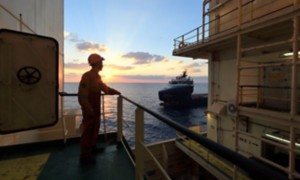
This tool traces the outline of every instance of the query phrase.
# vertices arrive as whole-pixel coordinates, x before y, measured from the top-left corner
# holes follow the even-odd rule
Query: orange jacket
[[[93,116],[100,117],[101,98],[100,96],[102,91],[106,94],[119,94],[119,92],[109,87],[104,83],[102,82],[101,77],[99,74],[91,70],[83,74],[79,85],[78,95],[78,99],[79,103],[81,106],[84,118],[85,117],[89,117]]]

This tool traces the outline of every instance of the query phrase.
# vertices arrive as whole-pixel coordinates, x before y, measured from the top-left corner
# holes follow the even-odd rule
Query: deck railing
[[[227,161],[233,164],[240,169],[248,174],[250,178],[257,179],[261,179],[265,178],[272,179],[287,179],[287,177],[276,171],[259,163],[227,148],[185,127],[169,118],[155,112],[143,106],[124,96],[120,95],[117,100],[117,141],[121,143],[127,150],[129,156],[132,162],[135,167],[136,179],[143,179],[146,177],[145,166],[145,154],[149,155],[156,165],[161,172],[165,179],[171,179],[164,167],[150,150],[144,141],[144,115],[146,112],[158,120],[166,124],[177,131],[182,135],[190,139],[199,144],[209,152],[221,157]],[[131,152],[131,150],[124,139],[123,134],[123,126],[124,122],[123,115],[123,106],[124,100],[135,106],[135,125],[135,145],[134,156]],[[65,93],[60,96],[77,96],[77,94],[69,94]],[[64,126],[64,135],[66,142],[66,131]],[[65,126],[65,122],[61,124]],[[183,139],[179,139],[180,142]]]
[[[232,163],[247,173],[251,178],[256,179],[287,179],[287,177],[278,172],[255,161],[247,158],[238,153],[231,150],[209,139],[192,131],[169,118],[161,115],[135,102],[124,96],[118,96],[118,140],[122,142],[122,121],[123,123],[122,114],[122,106],[123,100],[125,100],[136,106],[135,111],[135,124],[136,122],[135,133],[136,138],[135,147],[135,159],[136,175],[136,179],[144,179],[145,172],[144,171],[145,162],[144,159],[145,154],[147,153],[151,156],[166,179],[171,179],[163,167],[158,161],[147,147],[144,141],[144,113],[148,113],[160,121],[166,124],[177,131],[205,147],[206,149]]]
[[[208,9],[206,5],[210,4],[210,0],[205,0],[207,1],[203,1],[203,7],[202,24],[194,29],[174,39],[174,51],[206,42],[210,39],[213,38],[219,34],[223,34],[227,32],[241,27],[242,25],[253,22],[259,18],[263,18],[269,16],[271,16],[279,11],[284,10],[293,6],[298,7],[300,2],[296,1],[292,2],[287,2],[285,6],[284,4],[281,9],[273,9],[269,12],[258,17],[254,17],[254,11],[270,6],[275,1],[270,1],[260,7],[256,9],[253,8],[253,3],[257,2],[253,0],[246,1],[240,4],[235,4],[235,8],[232,4],[228,5],[228,3],[232,3],[232,1],[225,0],[224,2],[216,4],[215,6]],[[218,14],[218,10],[223,9],[222,14]]]

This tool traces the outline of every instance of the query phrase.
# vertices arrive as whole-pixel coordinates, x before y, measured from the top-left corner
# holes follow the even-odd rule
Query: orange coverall
[[[80,149],[80,158],[91,158],[92,150],[96,147],[97,139],[99,132],[100,124],[101,102],[101,90],[106,94],[116,94],[117,91],[109,87],[103,83],[99,74],[91,70],[82,75],[82,77],[79,86],[78,96],[78,100],[81,106],[82,110],[83,118],[81,126],[81,130]]]

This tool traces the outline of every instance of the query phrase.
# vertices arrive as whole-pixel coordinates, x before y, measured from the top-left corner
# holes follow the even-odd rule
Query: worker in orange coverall
[[[96,143],[97,145],[97,138],[99,133],[100,123],[101,90],[106,94],[115,95],[121,93],[114,89],[109,87],[101,81],[101,77],[98,73],[102,70],[103,66],[103,60],[105,59],[98,54],[91,54],[88,58],[88,62],[92,69],[83,74],[79,85],[78,100],[81,106],[82,110],[83,118],[81,126],[80,152],[80,164],[95,164],[96,160],[92,157],[92,153],[96,152],[100,152],[105,149],[97,148]]]

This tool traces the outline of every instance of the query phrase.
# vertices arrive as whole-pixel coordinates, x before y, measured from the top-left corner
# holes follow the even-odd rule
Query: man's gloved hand
[[[110,90],[109,94],[112,95],[119,95],[122,94],[118,91],[114,89],[110,89]]]

